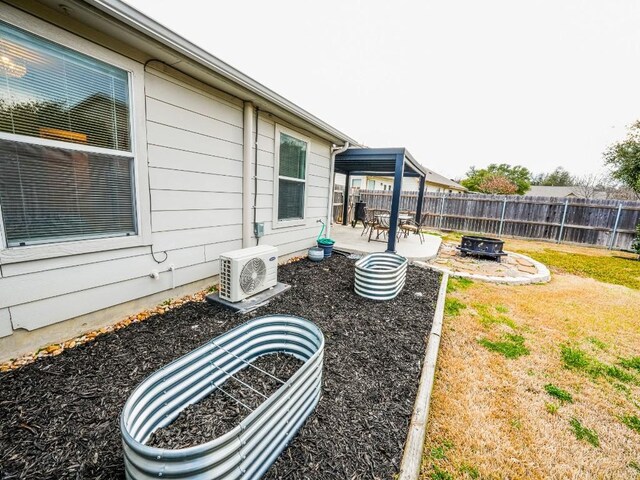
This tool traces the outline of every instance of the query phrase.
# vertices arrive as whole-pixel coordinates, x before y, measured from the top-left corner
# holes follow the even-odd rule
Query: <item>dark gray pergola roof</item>
[[[428,171],[415,160],[408,150],[404,148],[349,148],[344,152],[337,154],[335,160],[335,172],[352,175],[388,175],[393,176],[396,171],[396,160],[399,154],[404,157],[404,176],[417,177],[426,177]]]
[[[428,172],[423,166],[419,164],[405,148],[350,148],[336,155],[334,167],[335,172],[345,174],[346,179],[343,214],[343,225],[347,224],[347,212],[349,201],[349,180],[352,175],[380,175],[393,176],[394,179],[390,217],[390,229],[388,233],[387,252],[395,252],[400,199],[402,188],[402,177],[407,176],[420,178],[416,216],[416,221],[420,221],[425,181]]]

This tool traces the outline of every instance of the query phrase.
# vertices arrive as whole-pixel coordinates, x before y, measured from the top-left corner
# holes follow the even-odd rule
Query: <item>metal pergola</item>
[[[390,217],[390,227],[387,245],[387,252],[396,252],[396,238],[403,177],[419,177],[418,201],[416,211],[416,222],[419,222],[422,214],[422,206],[424,194],[425,180],[427,172],[411,155],[405,148],[350,148],[345,151],[336,155],[335,162],[335,172],[344,174],[346,178],[343,211],[343,225],[347,225],[350,185],[350,179],[352,175],[366,175],[393,176],[392,203]]]

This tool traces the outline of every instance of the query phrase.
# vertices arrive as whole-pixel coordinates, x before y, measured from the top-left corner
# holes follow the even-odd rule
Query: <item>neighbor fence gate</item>
[[[624,250],[630,249],[636,232],[636,226],[640,221],[640,202],[602,199],[596,199],[468,194],[449,194],[425,193],[422,210],[426,217],[426,228],[509,236],[584,244]],[[361,190],[353,196],[359,195],[360,200],[366,203],[368,208],[391,209],[391,192]],[[404,191],[401,198],[401,210],[415,211],[417,204],[417,191]],[[338,218],[335,213],[341,216],[341,209],[336,207],[334,211],[334,219]],[[334,195],[334,203],[339,199]]]

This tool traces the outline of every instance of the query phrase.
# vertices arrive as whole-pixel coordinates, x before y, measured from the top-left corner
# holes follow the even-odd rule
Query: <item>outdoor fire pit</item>
[[[461,256],[471,255],[481,257],[494,259],[500,262],[502,257],[507,255],[503,250],[504,241],[496,238],[476,236],[462,236],[461,245],[457,247],[460,252]]]

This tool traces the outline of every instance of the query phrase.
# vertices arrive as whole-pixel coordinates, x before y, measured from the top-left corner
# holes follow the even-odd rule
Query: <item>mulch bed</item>
[[[313,320],[322,330],[326,339],[322,400],[294,440],[271,468],[265,478],[328,479],[391,478],[398,470],[417,387],[419,373],[436,301],[439,279],[437,273],[410,266],[404,291],[393,301],[376,303],[353,294],[353,261],[336,255],[319,265],[303,260],[279,268],[279,280],[292,285],[291,290],[250,315],[259,316],[274,313],[298,315]],[[124,477],[119,421],[120,412],[132,389],[146,377],[160,367],[249,318],[203,303],[190,303],[117,331],[100,336],[94,341],[7,373],[0,374],[0,478],[112,479]],[[220,405],[210,397],[193,406],[171,425],[153,435],[158,445],[188,445],[201,426],[221,414]],[[207,428],[202,437],[229,428],[244,414],[240,411]],[[284,368],[280,359],[264,359],[266,368]],[[285,377],[293,372],[280,371]]]

